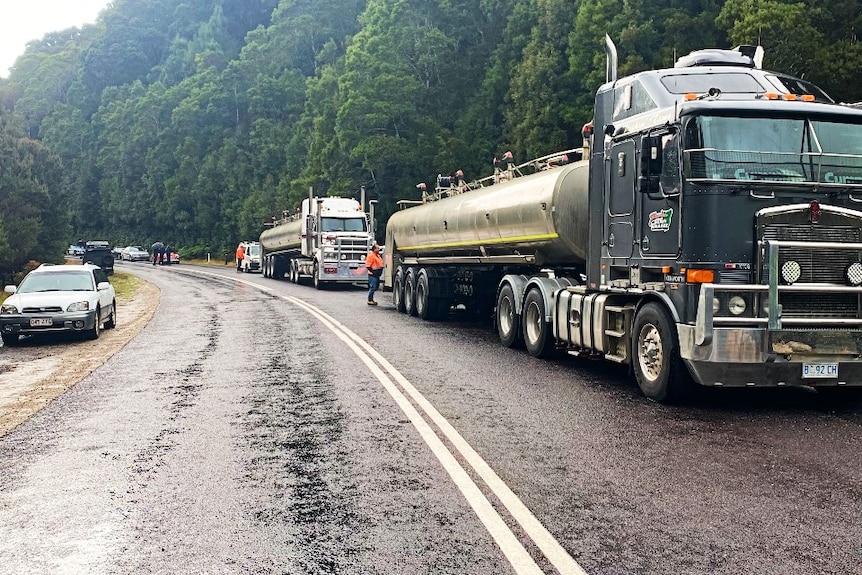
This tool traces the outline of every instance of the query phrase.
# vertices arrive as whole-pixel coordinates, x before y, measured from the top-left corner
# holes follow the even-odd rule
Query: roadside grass
[[[233,259],[230,259],[226,264],[224,260],[216,259],[205,260],[201,259],[183,259],[181,263],[187,264],[202,265],[207,266],[220,267],[235,266],[237,262]]]
[[[116,270],[114,274],[109,277],[110,283],[114,286],[118,300],[127,301],[131,300],[134,293],[143,282],[140,278],[132,274]]]

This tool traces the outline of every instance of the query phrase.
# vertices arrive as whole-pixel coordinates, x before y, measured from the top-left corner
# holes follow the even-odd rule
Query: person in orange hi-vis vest
[[[382,258],[380,255],[380,246],[375,242],[372,247],[366,258],[365,263],[368,273],[368,287],[369,285],[367,305],[376,306],[377,302],[374,299],[374,293],[377,291],[384,266]]]
[[[244,258],[244,249],[241,243],[236,249],[237,271],[239,272],[241,269],[242,262]]]

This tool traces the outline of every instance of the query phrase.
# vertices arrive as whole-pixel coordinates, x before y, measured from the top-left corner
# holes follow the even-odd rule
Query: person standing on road
[[[153,260],[152,263],[153,266],[157,265],[157,263],[160,263],[163,256],[164,244],[160,241],[156,241],[151,247]]]
[[[384,266],[382,258],[380,255],[380,246],[375,242],[366,258],[365,262],[368,273],[368,284],[369,288],[367,305],[377,306],[377,302],[374,299],[374,293],[377,291]]]
[[[244,258],[244,246],[240,243],[237,248],[236,252],[237,268],[237,272],[241,271],[242,262]]]
[[[173,250],[173,248],[169,245],[171,244],[165,244],[164,253],[164,265],[170,265],[171,263],[171,254]]]

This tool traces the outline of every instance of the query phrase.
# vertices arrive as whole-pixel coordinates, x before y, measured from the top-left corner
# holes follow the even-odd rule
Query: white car
[[[148,261],[150,258],[149,253],[140,246],[128,246],[121,251],[121,259],[125,261]]]
[[[0,305],[0,335],[5,346],[17,344],[20,335],[32,335],[56,332],[81,332],[91,339],[98,338],[103,325],[106,329],[116,327],[116,302],[115,291],[103,269],[90,264],[78,265],[61,265],[43,264],[26,275],[19,286],[7,285],[4,290],[11,295]]]

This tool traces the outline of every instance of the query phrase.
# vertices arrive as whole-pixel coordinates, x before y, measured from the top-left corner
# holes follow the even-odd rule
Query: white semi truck
[[[367,273],[364,266],[365,258],[373,242],[369,218],[358,201],[349,198],[312,196],[303,200],[300,213],[283,219],[262,233],[260,238],[263,254],[263,273],[265,277],[280,279],[287,275],[291,282],[298,283],[303,278],[311,278],[315,288],[322,289],[326,284],[367,282]]]

